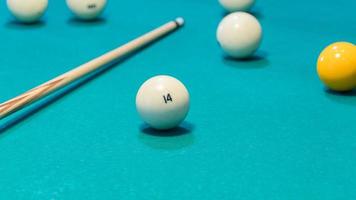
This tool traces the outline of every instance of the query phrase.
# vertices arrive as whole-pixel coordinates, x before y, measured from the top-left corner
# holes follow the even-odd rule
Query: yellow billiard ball
[[[338,42],[330,45],[323,50],[318,59],[317,66],[317,71],[320,79],[326,86],[332,90],[341,92],[353,90],[356,86],[356,46],[350,43],[344,42]]]

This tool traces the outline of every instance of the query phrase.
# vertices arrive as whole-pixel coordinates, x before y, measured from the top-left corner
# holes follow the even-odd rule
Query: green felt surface
[[[287,1],[259,0],[253,10],[264,28],[264,40],[256,58],[248,61],[233,61],[225,58],[215,39],[216,28],[225,13],[215,0],[155,0],[117,1],[111,0],[101,20],[89,24],[75,21],[63,1],[50,1],[48,12],[41,23],[30,26],[15,23],[7,11],[3,1],[0,5],[0,31],[1,39],[0,52],[0,101],[4,101],[76,66],[178,16],[184,17],[187,23],[184,28],[83,84],[77,84],[38,103],[0,122],[0,199],[198,199],[331,200],[356,200],[356,124],[356,93],[340,95],[326,91],[316,75],[315,65],[319,52],[331,42],[340,41],[356,42],[356,1],[347,0],[331,1],[314,0]],[[167,74],[176,77],[185,83],[191,94],[191,111],[181,128],[163,135],[145,127],[135,111],[135,95],[140,85],[147,79],[157,74]]]

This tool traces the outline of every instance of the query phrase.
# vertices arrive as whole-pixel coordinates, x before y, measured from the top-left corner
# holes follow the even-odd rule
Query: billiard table
[[[338,93],[326,89],[318,78],[315,65],[319,54],[330,43],[338,41],[356,42],[356,1],[351,0],[327,1],[280,1],[270,0],[258,1],[251,12],[262,22],[264,38],[260,49],[250,59],[238,60],[225,56],[216,41],[216,29],[219,22],[226,14],[216,0],[155,0],[117,1],[111,0],[102,17],[94,21],[84,22],[73,17],[63,1],[50,1],[49,7],[42,21],[29,25],[18,23],[10,15],[3,1],[0,5],[0,32],[1,36],[0,77],[0,102],[5,101],[116,47],[168,21],[180,16],[185,18],[186,24],[183,28],[110,67],[78,81],[23,109],[0,121],[0,199],[180,199],[231,199],[298,200],[302,199],[325,200],[356,200],[356,92]],[[182,81],[190,92],[191,100],[189,115],[179,128],[168,131],[156,131],[143,123],[136,111],[135,104],[136,93],[141,84],[150,77],[161,74],[170,75]]]

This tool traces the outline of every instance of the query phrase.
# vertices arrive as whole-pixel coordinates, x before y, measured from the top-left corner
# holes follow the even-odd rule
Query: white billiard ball
[[[16,19],[22,22],[27,23],[32,23],[37,21],[42,17],[46,10],[48,5],[48,0],[7,0],[7,6],[9,10]]]
[[[179,125],[185,118],[188,113],[189,109],[189,95],[188,91],[184,85],[180,81],[173,77],[164,75],[160,75],[151,78],[142,84],[137,93],[136,98],[136,107],[138,112],[141,117],[147,124],[156,129],[164,130],[173,128]]]
[[[248,13],[244,12],[236,12],[228,15],[221,21],[218,27],[217,32],[217,39],[220,45],[225,52],[230,56],[236,58],[246,58],[252,55],[259,47],[261,42],[262,36],[262,30],[261,26],[259,22],[255,17]]]
[[[231,12],[242,11],[246,11],[250,10],[250,8],[254,5],[255,1],[256,0],[219,0],[220,4],[228,11]]]
[[[66,0],[66,2],[71,11],[79,18],[85,20],[91,20],[97,18],[103,11],[106,5],[107,1],[105,0]]]

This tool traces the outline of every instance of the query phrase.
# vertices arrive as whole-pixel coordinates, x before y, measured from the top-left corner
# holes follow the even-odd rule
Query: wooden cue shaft
[[[167,23],[137,38],[131,41],[126,44],[104,54],[76,68],[57,77],[34,88],[20,95],[1,104],[0,105],[0,119],[1,119],[35,101],[47,95],[80,78],[118,59],[130,54],[144,46],[169,33],[173,31],[182,26],[184,22],[182,18],[178,18],[175,20]]]

